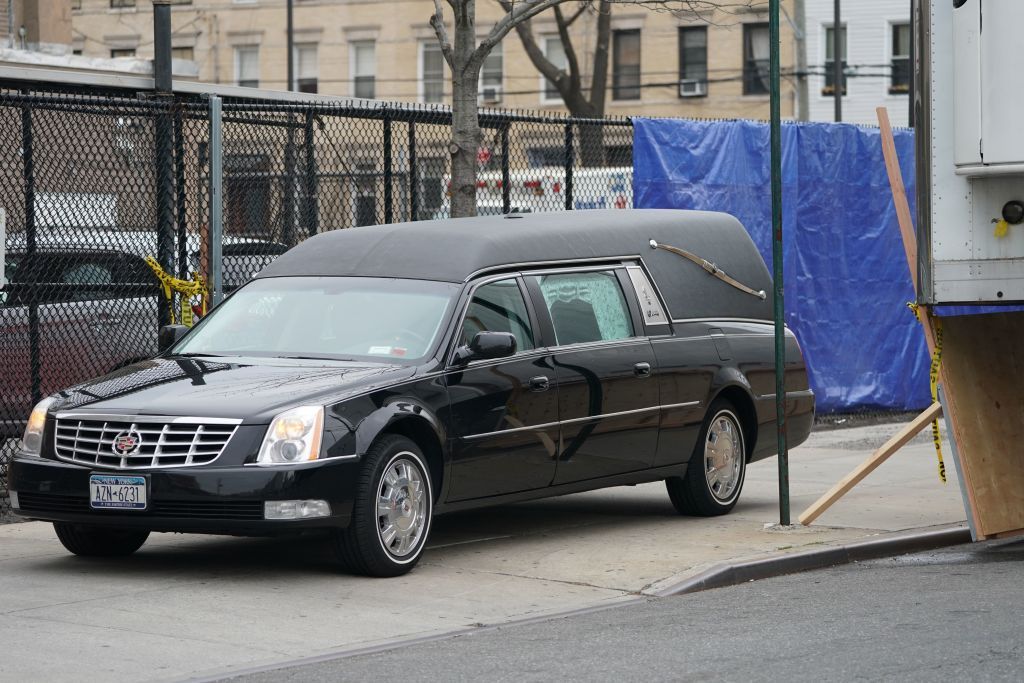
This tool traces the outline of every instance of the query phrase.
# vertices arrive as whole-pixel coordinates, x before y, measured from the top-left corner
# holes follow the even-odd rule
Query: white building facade
[[[843,0],[841,7],[841,39],[846,66],[846,88],[842,103],[842,121],[861,124],[877,124],[876,107],[886,106],[893,126],[907,126],[909,117],[909,95],[912,67],[910,60],[910,0]],[[809,99],[809,119],[815,121],[834,121],[834,93],[831,73],[833,53],[833,0],[807,0],[805,4]]]

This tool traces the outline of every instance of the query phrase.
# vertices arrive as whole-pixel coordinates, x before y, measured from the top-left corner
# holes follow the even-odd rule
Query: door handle
[[[542,392],[548,390],[550,386],[550,381],[548,377],[544,376],[537,376],[529,379],[529,386],[531,391],[538,392]]]
[[[644,378],[645,377],[649,377],[651,374],[651,367],[649,363],[645,362],[641,362],[634,365],[634,374],[638,377]]]

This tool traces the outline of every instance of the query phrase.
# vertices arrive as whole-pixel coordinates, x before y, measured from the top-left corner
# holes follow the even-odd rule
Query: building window
[[[835,45],[835,35],[832,27],[826,27],[825,45],[826,49],[825,62],[825,86],[822,91],[823,95],[834,95],[834,76],[833,72]],[[847,32],[846,27],[841,27],[840,30],[842,79],[842,94],[847,95],[847,84],[846,75],[848,47],[847,40]]]
[[[743,95],[760,95],[769,93],[769,63],[770,41],[768,24],[764,23],[744,24],[743,31],[744,47],[743,76]]]
[[[136,5],[136,0],[110,0],[110,8],[134,8]]]
[[[295,84],[298,92],[307,93],[318,93],[318,48],[316,44],[297,44],[294,48],[294,54]]]
[[[528,147],[526,151],[528,167],[539,167],[552,166],[564,168],[566,161],[566,154],[564,146],[548,146],[544,147]]]
[[[271,208],[271,164],[269,156],[265,154],[247,154],[243,155],[225,155],[223,163],[225,198],[226,197],[225,233],[233,235],[243,235],[251,237],[269,237],[272,231],[273,212]]]
[[[71,0],[71,9],[74,10],[81,10],[82,8],[82,0]]]
[[[632,158],[633,147],[631,143],[623,145],[607,145],[605,148],[606,164],[610,167],[632,167],[633,163]]]
[[[421,100],[425,103],[442,103],[444,99],[444,90],[445,64],[443,54],[439,45],[435,40],[422,42],[420,46],[421,92]]]
[[[613,100],[636,100],[641,98],[641,45],[639,29],[613,31]]]
[[[493,47],[482,65],[479,82],[479,98],[482,103],[491,104],[499,104],[502,98],[503,76],[503,51],[501,42]]]
[[[376,164],[372,162],[356,163],[356,171],[353,202],[354,226],[369,226],[378,224],[377,213],[376,188],[379,175]]]
[[[169,0],[171,5],[190,5],[192,4],[192,0]]]
[[[194,61],[194,47],[172,47],[171,52],[172,59]]]
[[[544,37],[543,43],[545,56],[554,66],[563,71],[568,70],[568,61],[563,44],[560,38],[556,36]],[[543,82],[542,102],[547,103],[561,103],[561,96],[555,83],[545,78],[544,77]]]
[[[133,48],[119,48],[115,49],[111,49],[110,54],[111,58],[133,58],[136,54],[136,50]]]
[[[910,54],[911,28],[909,23],[892,24],[892,49],[890,94],[903,94],[909,92],[911,76]]]
[[[240,46],[235,48],[235,66],[236,82],[238,86],[255,88],[259,87],[259,50],[258,46]]]
[[[350,56],[351,65],[350,70],[353,83],[353,96],[358,98],[373,99],[375,95],[375,77],[376,65],[374,41],[361,41],[351,43]]]
[[[680,85],[679,96],[684,97],[703,96],[707,94],[707,79],[708,73],[707,50],[707,27],[680,27],[679,32],[679,71]]]

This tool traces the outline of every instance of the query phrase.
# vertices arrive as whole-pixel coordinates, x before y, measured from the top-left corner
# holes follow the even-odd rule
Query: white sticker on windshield
[[[371,346],[368,351],[368,355],[391,355],[392,347],[388,346]]]

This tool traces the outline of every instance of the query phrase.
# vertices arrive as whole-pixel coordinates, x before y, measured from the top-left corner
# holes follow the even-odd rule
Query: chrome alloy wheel
[[[704,452],[705,474],[709,490],[715,499],[724,502],[730,501],[736,492],[741,479],[745,454],[743,436],[738,420],[729,410],[723,410],[716,415],[709,426]]]
[[[405,452],[396,455],[388,465],[380,481],[377,503],[377,527],[379,540],[386,551],[396,558],[403,558],[413,553],[419,547],[429,523],[428,492],[421,470],[415,463],[413,454]]]

